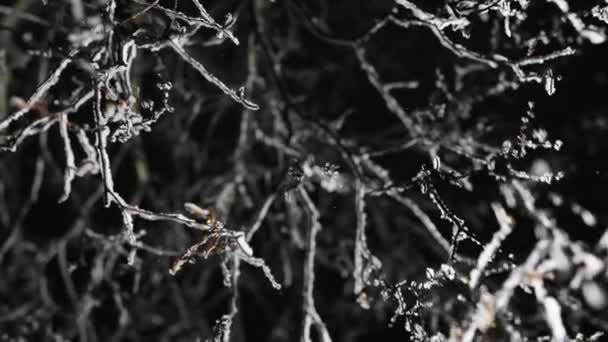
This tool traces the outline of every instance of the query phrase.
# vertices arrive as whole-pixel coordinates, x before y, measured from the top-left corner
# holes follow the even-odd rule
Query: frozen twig
[[[394,113],[408,131],[413,132],[414,130],[414,124],[412,119],[386,87],[381,82],[378,73],[372,64],[367,59],[365,55],[365,50],[358,46],[355,50],[356,55],[362,68],[366,74],[369,81],[383,98],[389,110]]]
[[[259,212],[255,221],[247,232],[246,237],[247,242],[250,242],[255,234],[261,226],[262,223],[274,201],[276,197],[276,194],[272,194],[265,200],[263,205]]]
[[[224,322],[223,329],[221,336],[221,342],[229,342],[230,340],[232,326],[234,319],[238,313],[239,309],[238,307],[239,293],[240,265],[240,257],[238,253],[234,253],[226,262],[231,262],[230,273],[230,285],[232,289],[232,296],[230,301],[230,305],[229,312],[221,317],[223,322]]]
[[[245,254],[241,254],[240,259],[250,265],[261,269],[264,274],[271,284],[276,290],[280,290],[282,288],[281,284],[277,282],[271,271],[269,266],[265,262],[263,259],[250,256]]]
[[[456,29],[462,29],[470,24],[468,20],[464,17],[460,18],[454,18],[446,19],[438,17],[434,15],[423,10],[410,1],[406,0],[396,0],[396,3],[400,5],[411,12],[413,16],[422,21],[430,24],[442,30],[449,27],[452,27]]]
[[[182,214],[178,213],[169,213],[155,212],[143,209],[136,206],[130,205],[123,202],[123,208],[128,211],[133,215],[137,216],[145,220],[152,221],[172,221],[186,226],[194,229],[203,231],[207,231],[211,229],[209,225],[201,223],[193,219],[187,217]]]
[[[109,207],[112,202],[112,198],[111,196],[114,192],[114,185],[112,176],[112,172],[110,164],[110,159],[107,153],[107,139],[110,133],[110,130],[107,126],[108,118],[102,113],[102,86],[100,82],[94,82],[95,95],[94,99],[93,108],[97,129],[96,145],[97,149],[97,157],[101,170],[101,175],[105,188],[106,193],[104,202],[106,207]]]
[[[592,25],[585,24],[583,20],[580,15],[571,10],[568,1],[564,0],[547,0],[548,2],[552,2],[558,7],[565,17],[570,23],[573,28],[578,32],[580,36],[586,39],[593,44],[601,44],[605,42],[607,38],[605,30],[599,28]]]
[[[76,167],[74,153],[72,149],[70,138],[68,132],[68,122],[67,115],[61,115],[59,119],[59,126],[60,134],[62,138],[64,146],[64,151],[66,159],[66,163],[64,173],[64,186],[63,193],[58,202],[63,202],[67,200],[71,192],[72,182],[75,176]]]
[[[160,6],[157,1],[152,3],[142,0],[132,0],[140,4],[148,6],[144,11],[147,11],[150,7],[159,10],[172,17],[177,18],[191,24],[200,25],[215,30],[220,39],[224,36],[228,37],[235,45],[239,45],[239,41],[230,30],[231,26],[235,24],[235,20],[229,13],[226,17],[226,21],[223,25],[216,22],[199,1],[201,0],[192,0],[192,1],[199,11],[202,17],[193,17],[177,11]]]
[[[192,0],[204,19],[208,22],[211,27],[218,31],[218,38],[222,38],[223,35],[226,35],[235,45],[239,45],[239,41],[233,34],[229,29],[235,22],[231,14],[227,14],[225,24],[223,25],[218,24],[211,16],[200,2],[200,0]]]
[[[491,206],[498,221],[500,227],[498,231],[494,234],[490,243],[485,246],[477,261],[477,265],[470,273],[469,287],[474,288],[477,286],[482,273],[498,250],[502,242],[511,232],[513,223],[511,218],[500,204],[493,202]]]
[[[452,225],[451,248],[449,260],[452,261],[457,255],[458,242],[464,237],[469,239],[475,243],[480,244],[470,232],[464,219],[455,214],[447,205],[440,196],[438,192],[426,175],[421,181],[420,185],[422,193],[428,193],[428,196],[440,212],[440,218],[448,222]]]
[[[303,342],[311,342],[310,328],[313,324],[316,328],[321,342],[331,342],[332,340],[324,322],[322,320],[316,309],[314,299],[314,280],[315,270],[314,270],[316,250],[316,237],[322,227],[319,222],[320,214],[304,188],[300,185],[298,188],[300,194],[309,213],[311,226],[310,230],[304,267],[303,306],[304,315],[303,326],[303,330],[301,340]]]
[[[57,122],[49,117],[44,117],[34,121],[27,126],[17,134],[13,136],[13,139],[8,146],[1,146],[0,150],[15,152],[19,146],[27,138],[45,132]]]
[[[55,70],[36,90],[31,96],[24,107],[0,121],[0,131],[5,129],[13,122],[19,119],[25,114],[35,105],[40,102],[52,87],[59,81],[60,77],[63,72],[72,61],[72,58],[65,58],[59,65]]]
[[[411,26],[421,26],[429,28],[433,34],[437,37],[442,46],[446,48],[457,57],[464,58],[484,64],[493,69],[498,67],[499,65],[495,60],[485,57],[478,53],[470,50],[465,47],[464,46],[454,42],[442,32],[443,28],[432,21],[418,20],[400,20],[390,15],[389,20],[396,25],[404,28],[408,28]]]
[[[511,273],[500,289],[496,294],[496,304],[497,310],[502,311],[506,309],[513,295],[515,289],[522,284],[527,276],[535,274],[534,269],[546,254],[550,246],[550,241],[546,240],[540,240],[530,254],[524,263],[511,272]]]
[[[79,130],[77,133],[77,138],[80,145],[82,149],[86,155],[86,159],[81,162],[76,172],[77,176],[83,176],[87,174],[95,174],[99,172],[99,165],[97,161],[96,153],[95,149],[89,140],[84,130]]]
[[[354,286],[353,290],[355,295],[358,296],[358,301],[361,306],[365,308],[369,308],[370,304],[364,291],[367,286],[378,286],[377,272],[379,272],[382,266],[381,262],[376,256],[372,254],[367,245],[366,227],[367,223],[367,215],[365,211],[365,200],[366,192],[365,185],[357,181],[355,192],[355,203],[356,225],[354,256],[354,267],[353,272],[354,282]]]
[[[244,88],[241,88],[238,92],[230,88],[215,76],[208,71],[203,65],[186,52],[178,41],[174,38],[170,40],[170,45],[173,49],[181,57],[203,76],[208,81],[216,86],[236,102],[251,110],[258,110],[259,106],[249,100],[245,99]]]
[[[511,272],[511,273],[500,289],[494,294],[482,293],[481,299],[472,315],[467,328],[458,341],[465,342],[472,342],[478,329],[482,330],[494,324],[496,314],[505,312],[516,288],[527,283],[527,277],[535,277],[534,269],[546,254],[550,245],[549,240],[540,240],[537,244],[524,263]]]
[[[575,49],[571,47],[566,47],[566,48],[544,55],[540,56],[535,56],[527,57],[515,62],[516,65],[523,66],[542,64],[544,64],[555,59],[563,57],[572,55],[576,53]]]
[[[546,321],[552,332],[554,342],[563,342],[568,340],[568,336],[561,317],[561,307],[559,303],[555,298],[548,296],[542,280],[538,278],[534,278],[532,284],[537,301],[542,304],[544,311]]]
[[[445,239],[437,227],[430,218],[414,201],[410,199],[400,195],[394,191],[393,191],[388,194],[397,201],[409,209],[419,220],[427,230],[429,233],[442,248],[448,255],[451,249],[450,242]]]

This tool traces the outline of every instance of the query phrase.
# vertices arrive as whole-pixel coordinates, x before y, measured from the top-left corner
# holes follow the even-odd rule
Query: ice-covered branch
[[[61,61],[59,65],[51,74],[35,91],[28,100],[26,105],[16,112],[4,118],[0,122],[0,131],[5,129],[13,122],[20,118],[29,111],[30,111],[32,107],[39,103],[49,91],[60,79],[60,77],[64,71],[70,64],[72,62],[72,58],[66,58]]]
[[[316,310],[314,298],[315,264],[315,258],[317,246],[316,241],[317,234],[321,231],[320,214],[305,189],[301,186],[298,186],[299,193],[306,207],[310,217],[310,230],[304,267],[303,304],[303,309],[304,315],[301,342],[311,342],[310,330],[312,325],[316,327],[319,337],[322,342],[331,342],[332,340],[325,324]]]
[[[170,45],[174,51],[202,75],[205,79],[219,88],[223,92],[230,97],[236,102],[251,110],[258,110],[259,106],[249,100],[245,99],[244,88],[240,88],[238,92],[230,88],[219,79],[208,71],[203,65],[186,52],[179,42],[175,39],[170,39]]]
[[[64,173],[64,188],[63,193],[60,198],[58,202],[64,202],[69,196],[71,192],[72,182],[75,176],[76,167],[74,153],[72,149],[71,142],[70,138],[68,134],[68,122],[67,115],[61,115],[59,119],[59,128],[61,136],[63,141],[64,147],[64,151],[66,158],[66,163]]]
[[[499,223],[499,230],[494,234],[490,243],[485,246],[477,261],[477,265],[470,273],[470,279],[469,284],[470,288],[475,288],[478,284],[480,278],[484,270],[497,252],[502,242],[511,232],[513,223],[511,218],[500,204],[496,203],[492,203],[491,206]]]

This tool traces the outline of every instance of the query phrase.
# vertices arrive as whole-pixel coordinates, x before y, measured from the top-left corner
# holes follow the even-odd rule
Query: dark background
[[[393,297],[383,299],[381,286],[369,286],[371,309],[361,309],[353,292],[353,255],[356,215],[353,189],[357,175],[321,126],[330,128],[352,154],[403,144],[412,138],[370,82],[351,44],[392,11],[397,18],[411,18],[411,13],[390,1],[205,1],[204,6],[219,23],[228,11],[238,18],[232,30],[241,44],[203,45],[214,38],[213,30],[200,29],[187,51],[227,85],[236,89],[246,83],[249,56],[253,53],[258,74],[246,97],[260,106],[259,111],[246,111],[207,81],[170,49],[138,52],[131,75],[141,99],[154,99],[157,107],[163,95],[156,83],[172,82],[169,101],[175,112],[163,115],[150,131],[109,147],[117,191],[130,203],[158,212],[183,212],[183,202],[216,208],[223,189],[237,178],[242,180],[230,212],[219,212],[219,219],[235,230],[248,230],[267,197],[274,194],[290,166],[334,164],[347,184],[342,192],[328,192],[311,176],[301,182],[321,213],[316,262],[314,295],[316,307],[334,341],[413,340],[405,325],[414,321],[431,336],[439,332],[449,337],[450,327],[467,318],[479,296],[459,281],[443,281],[426,293],[403,286],[408,310],[424,303],[417,316],[400,317],[390,322],[397,305]],[[519,83],[507,67],[484,68],[465,77],[461,88],[454,86],[458,69],[479,64],[449,52],[428,28],[385,26],[364,45],[368,60],[375,67],[382,82],[417,81],[418,87],[391,92],[409,115],[417,116],[425,144],[373,159],[388,170],[396,184],[407,186],[403,195],[419,204],[449,241],[451,227],[412,180],[422,168],[432,169],[431,151],[438,146],[442,162],[465,175],[474,186],[471,191],[455,186],[443,172],[432,172],[429,179],[453,213],[464,219],[473,237],[485,244],[498,227],[488,204],[503,201],[498,188],[515,177],[504,179],[445,148],[471,136],[480,143],[500,149],[504,140],[516,138],[530,101],[534,103],[532,126],[546,129],[550,140],[562,140],[562,149],[538,149],[522,158],[499,157],[497,162],[528,172],[539,162],[566,176],[550,184],[523,180],[541,207],[549,210],[572,240],[592,249],[605,231],[607,182],[607,45],[595,45],[581,37],[552,2],[534,2],[513,28],[513,37],[505,36],[502,17],[497,11],[471,12],[470,39],[446,28],[446,35],[469,49],[488,56],[497,52],[515,60],[526,56],[525,41],[545,32],[550,38],[532,54],[544,54],[571,46],[577,53],[525,69],[543,74],[548,69],[561,77],[551,97],[539,83]],[[221,263],[229,253],[221,253],[185,266],[175,277],[167,273],[174,260],[202,237],[199,233],[172,222],[135,221],[136,231],[147,230],[142,242],[175,253],[167,257],[140,250],[134,267],[127,264],[128,245],[119,238],[123,229],[119,208],[102,206],[103,184],[98,174],[75,179],[69,201],[60,204],[65,158],[57,126],[26,140],[15,152],[0,153],[0,340],[52,341],[58,340],[125,341],[189,341],[212,338],[215,322],[228,311],[232,290],[222,284]],[[0,16],[0,38],[2,91],[0,117],[15,111],[11,97],[28,98],[71,48],[70,35],[88,30],[98,20],[113,30],[117,40],[127,40],[139,29],[146,33],[135,40],[139,44],[162,41],[186,26],[154,8],[121,26],[108,23],[105,1],[83,1],[87,22],[75,22],[68,1],[2,1]],[[295,213],[292,205],[303,207],[296,189],[280,193],[251,244],[256,255],[264,259],[283,288],[276,292],[259,269],[243,264],[239,286],[239,310],[232,327],[233,341],[292,341],[302,335],[303,269],[309,225],[305,209]],[[392,292],[399,281],[425,282],[426,270],[451,261],[412,213],[387,196],[367,196],[368,248],[382,263],[382,279]],[[511,253],[515,265],[523,262],[536,242],[533,221],[520,205],[511,211],[517,227],[504,243],[495,267]],[[579,313],[566,304],[564,318],[570,336],[605,330],[608,325],[604,313],[590,308],[575,290],[565,299],[581,304]],[[518,327],[529,337],[548,334],[533,296],[520,291],[513,303],[513,314],[530,319]],[[93,82],[90,73],[74,63],[45,98],[45,104],[52,112],[54,100],[68,98],[74,89]],[[605,29],[606,24],[590,15],[594,2],[571,2],[571,10],[590,24]],[[146,7],[135,1],[117,0],[116,21],[124,20]],[[68,118],[79,125],[94,125],[91,100]],[[428,13],[446,17],[447,1],[414,1]],[[574,202],[587,209],[598,219],[595,227],[587,227],[571,209]],[[263,142],[260,132],[302,153],[297,158]],[[501,75],[517,84],[517,88],[486,96]],[[466,240],[457,251],[463,256],[475,259],[483,248]],[[235,154],[244,118],[249,119],[248,142],[240,154]],[[496,290],[509,273],[499,272],[484,279],[486,288]],[[0,135],[5,139],[40,114],[32,112]],[[196,17],[196,7],[188,1],[178,1],[177,10]],[[7,12],[15,7],[44,21],[43,25]],[[41,190],[32,197],[32,178],[43,167]],[[101,43],[81,50],[77,58],[87,62]],[[556,293],[567,287],[567,279],[551,281],[547,287]],[[459,275],[467,276],[472,265],[452,263]],[[549,194],[561,194],[566,201],[562,207],[551,203]],[[489,340],[506,339],[500,323],[493,335]],[[444,78],[449,95],[438,86],[439,72]],[[467,2],[449,1],[451,6],[474,6]],[[162,0],[158,5],[173,9],[174,2]],[[462,304],[456,298],[460,294],[467,298]]]

